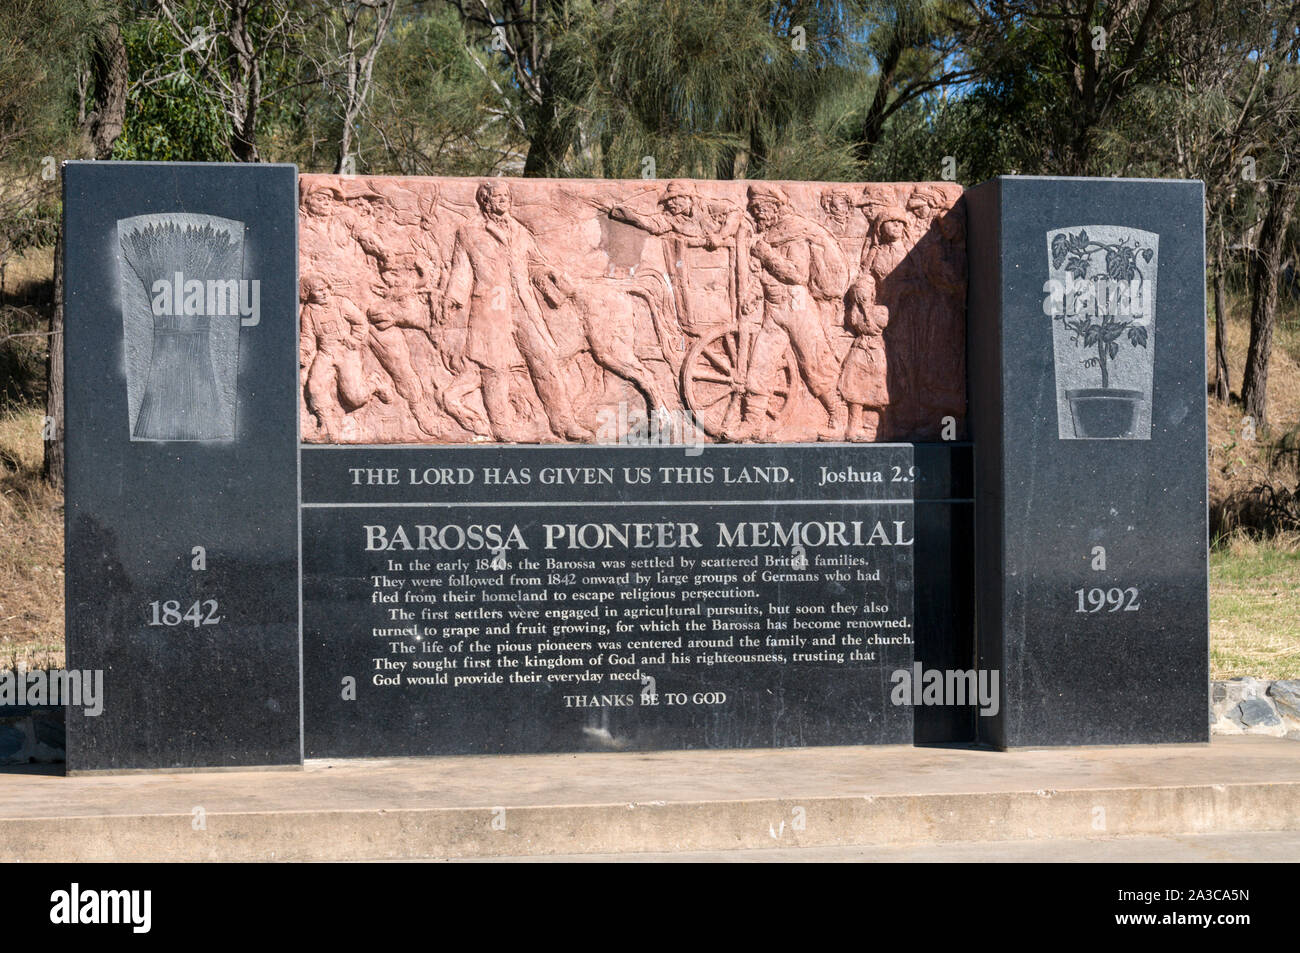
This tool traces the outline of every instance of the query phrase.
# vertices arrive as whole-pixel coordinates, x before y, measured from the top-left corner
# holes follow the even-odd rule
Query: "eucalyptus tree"
[[[601,4],[599,0],[446,0],[462,20],[470,46],[485,77],[495,70],[489,60],[497,59],[508,66],[510,82],[495,89],[497,107],[508,114],[527,142],[523,171],[525,175],[550,176],[559,174],[576,132],[576,118],[569,105],[581,96],[581,91],[571,88],[566,81],[575,74],[565,59],[574,51],[573,36]]]
[[[973,94],[1005,134],[1015,138],[1022,154],[1020,171],[1079,175],[1112,173],[1124,159],[1099,148],[1107,128],[1122,115],[1126,102],[1145,83],[1160,81],[1168,69],[1172,31],[1193,21],[1195,3],[1166,0],[967,0],[968,32],[964,41],[976,78]]]
[[[403,7],[402,0],[316,0],[317,16],[314,29],[303,47],[327,94],[330,112],[337,126],[337,156],[334,168],[335,173],[353,173],[357,171],[357,150],[359,128],[372,97],[376,63],[389,40],[394,18]]]
[[[908,110],[912,119],[925,112],[925,104],[937,92],[945,94],[949,88],[960,89],[977,75],[966,47],[977,38],[981,21],[961,3],[951,0],[870,0],[859,5],[863,21],[861,40],[872,76],[868,105],[858,118],[853,136],[857,158],[868,163],[883,140],[887,124],[901,110]]]
[[[265,110],[301,81],[301,75],[290,67],[304,55],[303,41],[312,7],[297,0],[153,0],[149,15],[170,32],[174,50],[147,75],[133,78],[135,82],[147,85],[185,79],[194,83],[204,97],[219,104],[228,122],[228,148],[230,157],[239,162],[262,161],[258,122]]]
[[[1288,4],[1268,4],[1273,14],[1266,37],[1254,55],[1263,65],[1257,72],[1260,77],[1259,108],[1261,119],[1261,147],[1255,159],[1256,174],[1261,187],[1257,195],[1258,227],[1248,245],[1248,278],[1250,294],[1250,333],[1241,392],[1245,412],[1262,428],[1268,421],[1268,376],[1277,312],[1280,269],[1290,227],[1300,196],[1300,11]]]
[[[1270,43],[1276,26],[1272,0],[1246,0],[1228,7],[1209,0],[1198,0],[1191,16],[1174,23],[1169,40],[1165,74],[1136,88],[1119,121],[1104,131],[1099,142],[1105,154],[1126,157],[1129,171],[1145,175],[1200,179],[1205,185],[1207,263],[1215,315],[1215,396],[1222,401],[1229,399],[1231,384],[1226,348],[1227,276],[1232,267],[1234,251],[1251,246],[1259,230],[1257,194],[1264,192],[1257,165],[1271,147],[1273,120],[1267,98],[1269,63],[1258,54]]]

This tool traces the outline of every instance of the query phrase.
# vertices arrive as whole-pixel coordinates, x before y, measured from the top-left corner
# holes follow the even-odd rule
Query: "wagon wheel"
[[[749,353],[752,349],[753,333],[745,333],[733,328],[707,333],[690,348],[682,364],[682,380],[685,403],[702,429],[712,437],[721,437],[728,428],[739,421],[742,412]],[[797,372],[792,353],[787,347],[778,366],[772,369],[771,397],[766,410],[767,419],[759,429],[759,434],[765,434],[784,421],[792,408]]]

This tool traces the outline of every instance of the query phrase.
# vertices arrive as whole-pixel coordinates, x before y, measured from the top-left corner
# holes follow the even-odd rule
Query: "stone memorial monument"
[[[1199,182],[1010,177],[979,185],[965,196],[971,225],[970,363],[972,427],[976,451],[976,595],[980,666],[1001,671],[1004,697],[997,716],[977,719],[979,739],[999,747],[1209,741],[1208,564],[1203,188]]]
[[[66,638],[69,667],[103,671],[107,703],[97,717],[68,708],[67,763],[72,771],[297,764],[301,759],[299,702],[298,507],[295,353],[297,215],[293,166],[72,162],[65,165]]]
[[[399,179],[301,176],[304,732],[307,756],[911,742],[912,711],[890,702],[888,673],[914,664],[913,558],[920,508],[912,446],[881,442],[958,436],[964,422],[964,252],[959,189],[951,185],[825,186],[795,183]],[[924,315],[890,323],[891,309]]]
[[[106,671],[104,717],[69,716],[71,771],[293,764],[305,758],[987,741],[995,745],[1205,740],[1204,616],[1172,614],[1204,588],[1204,466],[1190,451],[1205,409],[1190,357],[1204,324],[1191,288],[1204,275],[1190,203],[1173,227],[1128,213],[1142,188],[1190,197],[1193,184],[1143,183],[1112,199],[1105,183],[1041,185],[1010,178],[968,193],[951,183],[841,183],[408,178],[296,175],[290,167],[72,163],[66,166],[69,660]],[[1177,530],[1180,557],[1162,577],[1136,583],[1138,611],[1110,605],[1151,547],[1150,534]],[[1105,571],[1083,579],[1063,552],[1108,546]],[[1037,480],[1074,486],[1100,473],[1108,481],[1086,493],[1040,493]],[[946,675],[971,677],[968,696],[933,695]],[[1026,214],[1062,196],[1089,212]],[[1159,706],[1154,736],[1126,719]]]

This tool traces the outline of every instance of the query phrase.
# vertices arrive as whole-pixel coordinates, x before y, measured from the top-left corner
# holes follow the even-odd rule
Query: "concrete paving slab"
[[[965,748],[835,748],[312,762],[299,771],[64,776],[47,768],[0,771],[0,860],[339,860],[716,850],[1001,841],[1300,829],[1300,744],[1282,738],[1219,738],[1209,745],[991,751]]]
[[[600,863],[1075,863],[1294,863],[1300,860],[1300,831],[1271,831],[1153,837],[1104,837],[1080,840],[992,841],[939,844],[782,848],[701,852],[548,855],[492,858],[434,858],[426,862],[479,863],[483,862]]]

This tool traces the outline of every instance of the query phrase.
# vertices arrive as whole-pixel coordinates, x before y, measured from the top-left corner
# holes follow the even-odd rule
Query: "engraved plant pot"
[[[1115,388],[1083,388],[1067,390],[1075,437],[1082,439],[1133,439],[1145,398],[1143,391]]]
[[[1048,279],[1044,286],[1044,311],[1051,319],[1059,439],[1151,439],[1158,234],[1121,226],[1089,225],[1047,231]]]

